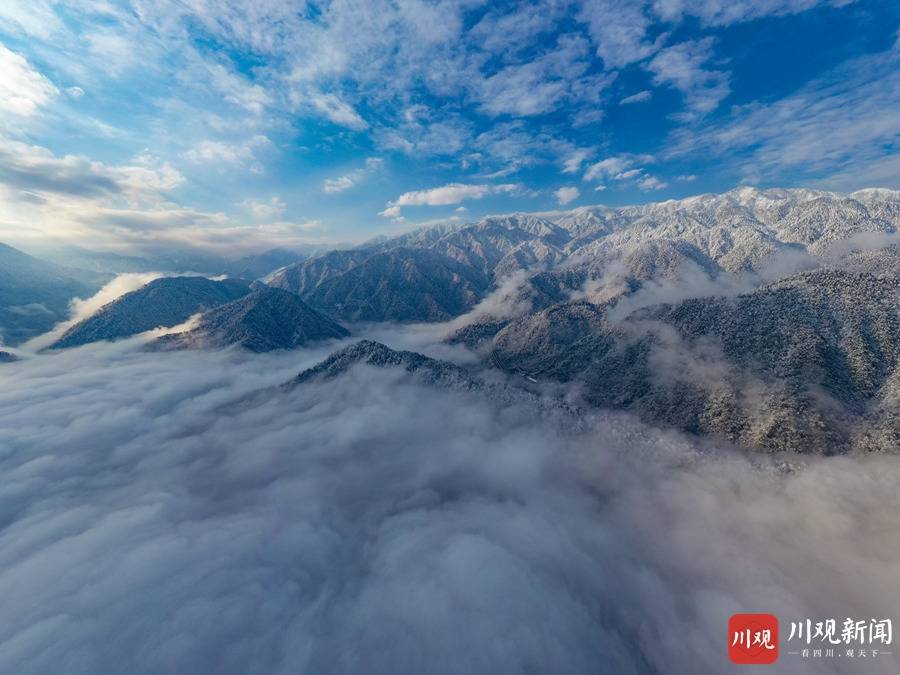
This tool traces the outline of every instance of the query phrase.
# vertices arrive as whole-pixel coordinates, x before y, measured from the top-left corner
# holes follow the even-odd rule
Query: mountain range
[[[727,193],[623,208],[583,207],[571,211],[489,217],[475,223],[441,225],[378,241],[352,249],[330,252],[290,265],[270,276],[269,284],[295,292],[322,311],[345,320],[389,321],[437,321],[474,307],[502,279],[517,271],[529,272],[528,292],[544,305],[553,304],[586,284],[618,269],[624,284],[635,285],[652,278],[673,277],[683,265],[694,264],[712,278],[722,272],[764,272],[779,260],[814,266],[831,254],[831,247],[840,242],[895,236],[900,225],[900,192],[870,189],[843,195],[823,191],[740,188]]]
[[[473,223],[449,223],[310,257],[275,270],[251,291],[247,282],[184,277],[160,279],[115,301],[66,333],[54,347],[69,346],[180,324],[193,314],[204,312],[198,324],[184,333],[162,337],[159,348],[242,346],[251,351],[292,348],[317,340],[347,336],[341,322],[448,322],[447,342],[467,345],[481,360],[477,372],[369,342],[347,348],[306,378],[344,370],[354,363],[401,368],[439,384],[485,391],[485,373],[500,371],[507,379],[488,388],[492,396],[506,396],[512,383],[526,390],[548,385],[567,387],[579,407],[626,409],[649,421],[763,450],[823,453],[896,450],[900,439],[898,351],[900,326],[900,192],[870,188],[846,195],[815,190],[739,188],[730,192],[623,208],[584,207],[568,211],[492,216]]]
[[[447,390],[470,393],[507,405],[517,404],[527,406],[537,411],[545,418],[571,430],[583,428],[583,411],[560,395],[548,395],[519,386],[494,371],[467,367],[407,350],[395,350],[379,342],[371,340],[361,340],[335,352],[318,364],[303,371],[279,389],[286,390],[347,375],[355,369],[364,367],[394,371],[407,381]],[[261,392],[262,396],[253,397],[258,401],[264,401],[266,392]]]
[[[729,193],[620,209],[589,207],[566,212],[489,218],[470,225],[450,225],[417,232],[291,266],[275,275],[274,284],[306,280],[295,288],[315,306],[340,311],[342,294],[324,294],[319,288],[355,287],[356,280],[365,279],[370,319],[375,319],[382,295],[413,304],[423,296],[370,262],[394,251],[412,271],[449,258],[489,281],[473,284],[463,276],[467,309],[475,311],[459,320],[447,342],[466,344],[482,355],[483,365],[519,377],[522,383],[557,382],[570,386],[587,406],[631,410],[648,421],[720,438],[768,452],[793,451],[825,454],[852,451],[892,451],[900,447],[900,370],[900,247],[896,242],[900,216],[900,192],[869,189],[848,195],[808,190],[759,190],[744,188]],[[516,283],[499,306],[487,297],[510,279]],[[429,288],[428,298],[446,297],[452,288]],[[423,320],[422,313],[410,312],[406,320]]]

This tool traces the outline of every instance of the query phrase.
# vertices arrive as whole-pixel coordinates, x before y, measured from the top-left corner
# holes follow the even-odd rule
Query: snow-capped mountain
[[[72,347],[102,340],[112,340],[129,336],[160,327],[170,327],[179,325],[196,313],[230,302],[250,292],[249,284],[245,281],[233,280],[214,281],[203,277],[167,277],[157,279],[136,290],[125,294],[103,307],[93,315],[69,328],[51,347],[55,349]]]
[[[735,297],[707,296],[637,309],[622,320],[610,320],[616,305],[603,306],[582,301],[558,304],[513,322],[491,338],[489,360],[497,367],[532,378],[574,383],[593,406],[633,410],[652,422],[663,423],[696,433],[713,434],[761,450],[829,453],[858,448],[886,451],[892,447],[864,440],[873,423],[873,410],[886,410],[895,392],[900,353],[900,277],[836,270],[801,273]],[[897,417],[876,423],[897,433]]]
[[[423,230],[286,268],[275,282],[290,286],[293,278],[308,281],[299,291],[314,305],[368,320],[439,320],[464,313],[518,273],[513,299],[531,309],[512,316],[481,311],[462,321],[448,340],[478,349],[485,367],[500,369],[528,381],[574,383],[587,405],[632,410],[651,421],[769,451],[830,452],[895,450],[900,428],[890,402],[895,401],[900,339],[900,245],[896,244],[900,193],[886,190],[865,190],[846,195],[820,191],[742,188],[726,193],[624,208],[588,207],[562,212],[487,218],[476,223]],[[450,259],[458,267],[446,274]]]
[[[582,207],[571,211],[489,217],[471,224],[432,227],[345,251],[332,252],[282,269],[272,277],[271,284],[297,293],[319,308],[346,319],[389,320],[437,320],[468,310],[502,278],[519,270],[571,275],[560,283],[572,292],[571,284],[602,276],[614,261],[622,263],[638,283],[659,274],[670,277],[685,260],[697,264],[712,274],[720,270],[736,272],[762,269],[780,256],[826,258],[835,244],[856,237],[894,236],[900,223],[900,193],[888,190],[865,190],[846,195],[814,190],[740,188],[729,192],[622,208]],[[416,290],[399,288],[427,267],[436,271],[428,276],[431,289],[422,297],[413,297],[398,303],[397,298]],[[415,260],[424,250],[454,260],[458,267],[434,255],[426,260]],[[365,299],[353,298],[353,290],[365,287]],[[458,293],[452,300],[441,296]],[[451,288],[462,283],[461,292]]]
[[[287,291],[255,283],[250,293],[232,302],[222,305],[203,314],[196,327],[186,332],[163,336],[156,341],[156,346],[165,349],[210,348],[237,345],[254,352],[265,352],[280,349],[291,349],[313,342],[349,336],[348,331],[324,315],[310,307],[296,295]]]

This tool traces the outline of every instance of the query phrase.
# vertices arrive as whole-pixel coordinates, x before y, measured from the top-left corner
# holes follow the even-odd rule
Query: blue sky
[[[475,0],[292,2],[285,0],[7,0],[0,4],[0,240],[33,248],[52,241],[134,253],[190,245],[233,254],[307,242],[358,241],[425,223],[516,210],[545,210],[599,203],[617,205],[675,198],[741,185],[813,187],[846,191],[869,186],[900,188],[900,86],[899,3],[798,0],[622,0],[486,3]]]

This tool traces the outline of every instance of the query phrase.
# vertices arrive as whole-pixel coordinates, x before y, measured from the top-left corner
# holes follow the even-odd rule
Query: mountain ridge
[[[160,349],[212,348],[238,345],[252,352],[265,352],[280,349],[292,349],[312,342],[347,337],[350,333],[343,327],[309,306],[296,295],[284,290],[255,283],[250,293],[230,302],[209,310],[200,317],[197,326],[186,332],[166,335],[157,339],[153,346]]]
[[[201,277],[159,277],[136,290],[125,294],[105,305],[89,317],[69,328],[50,348],[57,349],[73,347],[102,340],[111,340],[126,337],[159,327],[171,327],[182,323],[195,313],[226,303],[245,295],[251,290],[247,281],[227,280],[216,281]]]
[[[900,191],[869,189],[846,194],[804,189],[760,189],[744,187],[720,194],[711,193],[677,200],[614,208],[600,205],[553,212],[519,213],[485,217],[476,222],[441,224],[370,242],[353,249],[329,252],[289,266],[272,275],[271,284],[296,293],[318,308],[347,320],[388,321],[437,321],[465,312],[508,275],[520,271],[550,275],[574,274],[580,283],[601,277],[610,264],[620,259],[632,267],[632,278],[639,283],[653,277],[658,266],[669,276],[682,260],[691,260],[715,275],[720,269],[735,274],[763,271],[774,260],[807,258],[822,262],[835,244],[862,236],[896,237],[900,226]],[[391,300],[410,289],[398,289],[391,267],[377,264],[378,258],[392,255],[424,259],[410,264],[419,267],[451,268],[444,256],[460,265],[453,270],[467,281],[465,301],[436,302],[427,310],[421,304],[450,293],[449,278],[440,293],[415,298],[404,308]],[[365,298],[352,301],[350,309],[338,305],[363,283]],[[576,290],[568,279],[552,296]]]
[[[97,291],[107,279],[101,275],[67,268],[39,259],[13,247],[0,243],[0,345],[5,343],[14,346],[49,330],[57,323],[68,317],[70,301],[76,297],[85,298]]]

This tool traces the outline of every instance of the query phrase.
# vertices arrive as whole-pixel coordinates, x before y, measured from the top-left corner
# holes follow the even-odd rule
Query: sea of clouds
[[[523,405],[502,405],[471,393],[425,387],[401,372],[362,366],[332,380],[250,395],[284,382],[325,356],[333,346],[258,356],[235,351],[146,353],[135,339],[28,357],[0,367],[0,673],[386,673],[712,673],[726,670],[726,620],[734,612],[772,612],[786,622],[803,618],[890,617],[900,605],[900,461],[897,457],[764,458],[644,425],[627,415],[598,413],[577,433]],[[859,664],[785,656],[767,672],[898,672],[896,655]],[[429,333],[383,329],[373,336],[394,346],[428,348]]]

